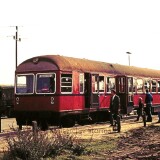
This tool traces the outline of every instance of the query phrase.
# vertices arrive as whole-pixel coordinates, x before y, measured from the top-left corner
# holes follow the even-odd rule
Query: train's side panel
[[[110,104],[110,96],[112,95],[108,94],[107,94],[103,93],[105,94],[100,94],[99,99],[100,104],[99,105],[100,110],[101,109],[105,108],[108,109]]]
[[[64,96],[66,95],[62,95],[60,96],[59,97],[59,109],[60,107],[59,111],[61,112],[66,111],[83,110],[84,108],[84,96],[68,95]]]
[[[15,101],[16,105],[15,106],[15,111],[26,111],[41,112],[45,111],[58,112],[59,110],[59,98],[58,96],[44,95],[46,96],[42,95],[37,95],[39,96],[31,95],[33,96],[27,95],[29,96],[18,96],[17,100],[16,98]]]

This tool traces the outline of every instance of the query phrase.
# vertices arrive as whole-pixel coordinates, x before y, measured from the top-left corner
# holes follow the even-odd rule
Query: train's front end
[[[17,123],[21,128],[23,124],[24,125],[31,125],[32,121],[37,121],[41,126],[46,127],[47,123],[51,123],[54,124],[58,123],[59,112],[58,111],[58,97],[56,93],[56,84],[58,71],[58,67],[56,65],[50,58],[41,56],[43,57],[36,57],[25,61],[18,66],[15,73],[15,112]],[[52,120],[51,117],[56,117]]]

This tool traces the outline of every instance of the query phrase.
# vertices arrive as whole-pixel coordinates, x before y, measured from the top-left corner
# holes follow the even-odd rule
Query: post
[[[37,135],[37,129],[38,131],[37,126],[37,122],[36,121],[32,121],[32,129],[34,137],[38,136]]]
[[[128,54],[128,59],[129,65],[130,67],[130,54],[132,53],[128,52],[125,52]]]

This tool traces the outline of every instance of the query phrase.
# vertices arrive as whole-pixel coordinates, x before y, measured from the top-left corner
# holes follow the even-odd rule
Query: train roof
[[[57,70],[67,71],[71,71],[75,70],[83,72],[95,72],[100,73],[98,72],[111,74],[118,75],[125,75],[130,76],[143,77],[160,78],[160,70],[156,70],[147,68],[142,68],[133,66],[129,66],[118,64],[103,62],[85,59],[69,57],[65,56],[55,55],[44,55],[42,56],[34,57],[27,60],[23,62],[17,67],[16,72],[29,71],[34,71],[35,65],[42,61],[41,66],[38,67],[39,70],[47,70],[47,68],[46,64],[49,63],[55,65]],[[44,64],[42,63],[45,62]]]

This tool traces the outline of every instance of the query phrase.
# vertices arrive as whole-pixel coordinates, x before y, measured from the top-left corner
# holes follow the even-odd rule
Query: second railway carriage
[[[56,55],[45,55],[43,56],[34,57],[25,61],[18,66],[15,73],[15,113],[17,124],[21,127],[24,125],[30,125],[32,121],[37,121],[42,128],[46,128],[50,125],[60,125],[64,127],[70,127],[75,125],[75,123],[82,124],[89,120],[93,122],[107,121],[109,118],[108,112],[110,103],[111,89],[115,89],[121,100],[121,114],[129,114],[132,110],[138,106],[138,97],[141,96],[144,100],[145,96],[145,89],[148,88],[153,95],[153,106],[155,107],[154,111],[158,111],[160,104],[160,71],[122,65],[76,58]]]
[[[13,112],[14,104],[14,86],[12,85],[0,85],[0,116],[7,116],[9,118],[14,116]]]

